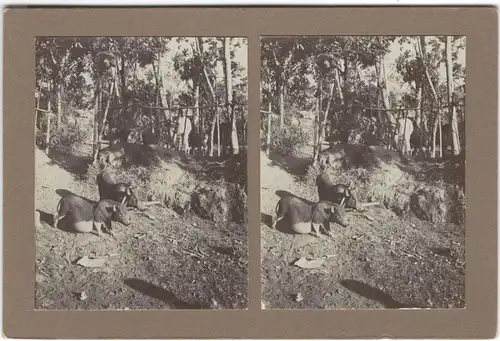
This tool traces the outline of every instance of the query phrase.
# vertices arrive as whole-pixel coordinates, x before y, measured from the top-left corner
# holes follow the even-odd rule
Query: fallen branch
[[[371,202],[369,203],[360,203],[360,207],[363,208],[368,207],[381,205],[380,204],[379,202]]]
[[[145,201],[140,203],[144,206],[158,205],[161,204],[161,201]]]

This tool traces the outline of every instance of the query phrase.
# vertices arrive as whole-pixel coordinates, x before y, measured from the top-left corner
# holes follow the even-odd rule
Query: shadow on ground
[[[272,227],[272,216],[268,214],[264,213],[261,213],[261,223],[264,224],[269,227]]]
[[[385,308],[392,309],[408,308],[410,306],[396,301],[389,295],[378,289],[364,283],[354,280],[343,280],[339,283],[347,289],[352,291],[364,297],[378,302],[382,304]]]
[[[40,222],[43,223],[50,225],[48,226],[53,226],[54,222],[54,218],[52,213],[45,212],[40,210],[36,210],[40,213]]]
[[[284,170],[293,175],[303,175],[306,171],[310,163],[310,158],[303,158],[295,156],[289,155],[285,155],[272,151],[271,151],[269,155],[269,159],[271,160],[273,165],[277,165]]]
[[[287,197],[288,196],[292,196],[297,198],[310,205],[314,203],[313,202],[309,200],[298,196],[292,193],[285,190],[278,190],[274,193],[281,198]]]
[[[81,177],[85,174],[88,166],[91,162],[91,159],[87,157],[75,156],[76,155],[65,154],[52,150],[49,154],[49,158],[51,159],[51,163],[55,164],[61,167],[70,173]]]
[[[210,309],[210,307],[199,304],[195,304],[186,302],[176,298],[174,294],[164,289],[152,284],[139,279],[125,279],[124,284],[133,289],[142,293],[143,294],[153,298],[158,299],[169,305],[169,308],[178,309]]]

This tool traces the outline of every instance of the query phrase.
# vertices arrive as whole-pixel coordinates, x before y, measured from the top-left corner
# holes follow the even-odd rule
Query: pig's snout
[[[131,221],[129,217],[123,217],[123,218],[119,220],[119,222],[126,226],[129,226],[131,223]]]

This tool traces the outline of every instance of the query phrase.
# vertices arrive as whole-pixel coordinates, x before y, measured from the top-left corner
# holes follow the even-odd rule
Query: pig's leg
[[[275,214],[273,214],[272,221],[272,229],[275,229],[277,222],[284,218],[286,211],[286,210],[280,202],[279,201],[275,210]]]
[[[323,238],[323,237],[320,233],[320,225],[322,224],[311,222],[312,226],[312,228],[315,232],[317,238]]]
[[[112,236],[114,237],[114,234],[112,226],[112,222],[110,221],[108,221],[106,225],[107,227],[108,233]]]
[[[94,220],[93,224],[95,229],[96,229],[98,237],[99,236],[101,236],[101,229],[102,223],[96,222]]]

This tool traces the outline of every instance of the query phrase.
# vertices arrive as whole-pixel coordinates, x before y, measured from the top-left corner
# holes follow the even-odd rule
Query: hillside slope
[[[72,192],[93,200],[98,199],[97,186],[90,181],[79,180],[80,174],[69,173],[65,168],[71,168],[66,161],[63,168],[37,149],[36,154],[36,208],[41,214],[41,225],[36,228],[36,309],[199,309],[246,308],[248,300],[247,289],[248,277],[247,265],[248,254],[246,225],[239,225],[229,222],[216,224],[191,214],[180,215],[162,206],[150,206],[149,212],[155,219],[150,219],[139,213],[132,212],[132,224],[128,227],[113,222],[115,237],[105,234],[99,237],[94,234],[74,234],[52,227],[52,217],[60,197]],[[99,267],[85,267],[75,263],[84,256],[101,258],[105,263]]]
[[[383,206],[367,207],[366,216],[352,212],[347,213],[350,224],[346,229],[334,224],[332,237],[321,240],[311,235],[294,235],[270,229],[270,220],[279,197],[289,193],[311,201],[317,201],[317,192],[313,183],[302,181],[302,177],[296,176],[295,168],[305,169],[304,160],[272,156],[273,161],[261,152],[261,241],[263,301],[267,309],[280,308],[289,309],[293,308],[346,309],[415,307],[444,308],[461,308],[465,306],[465,226],[446,223],[434,224],[420,220],[413,216],[399,216]],[[305,269],[292,265],[300,257],[325,259],[323,265],[315,269]],[[295,299],[298,292],[303,299]]]

